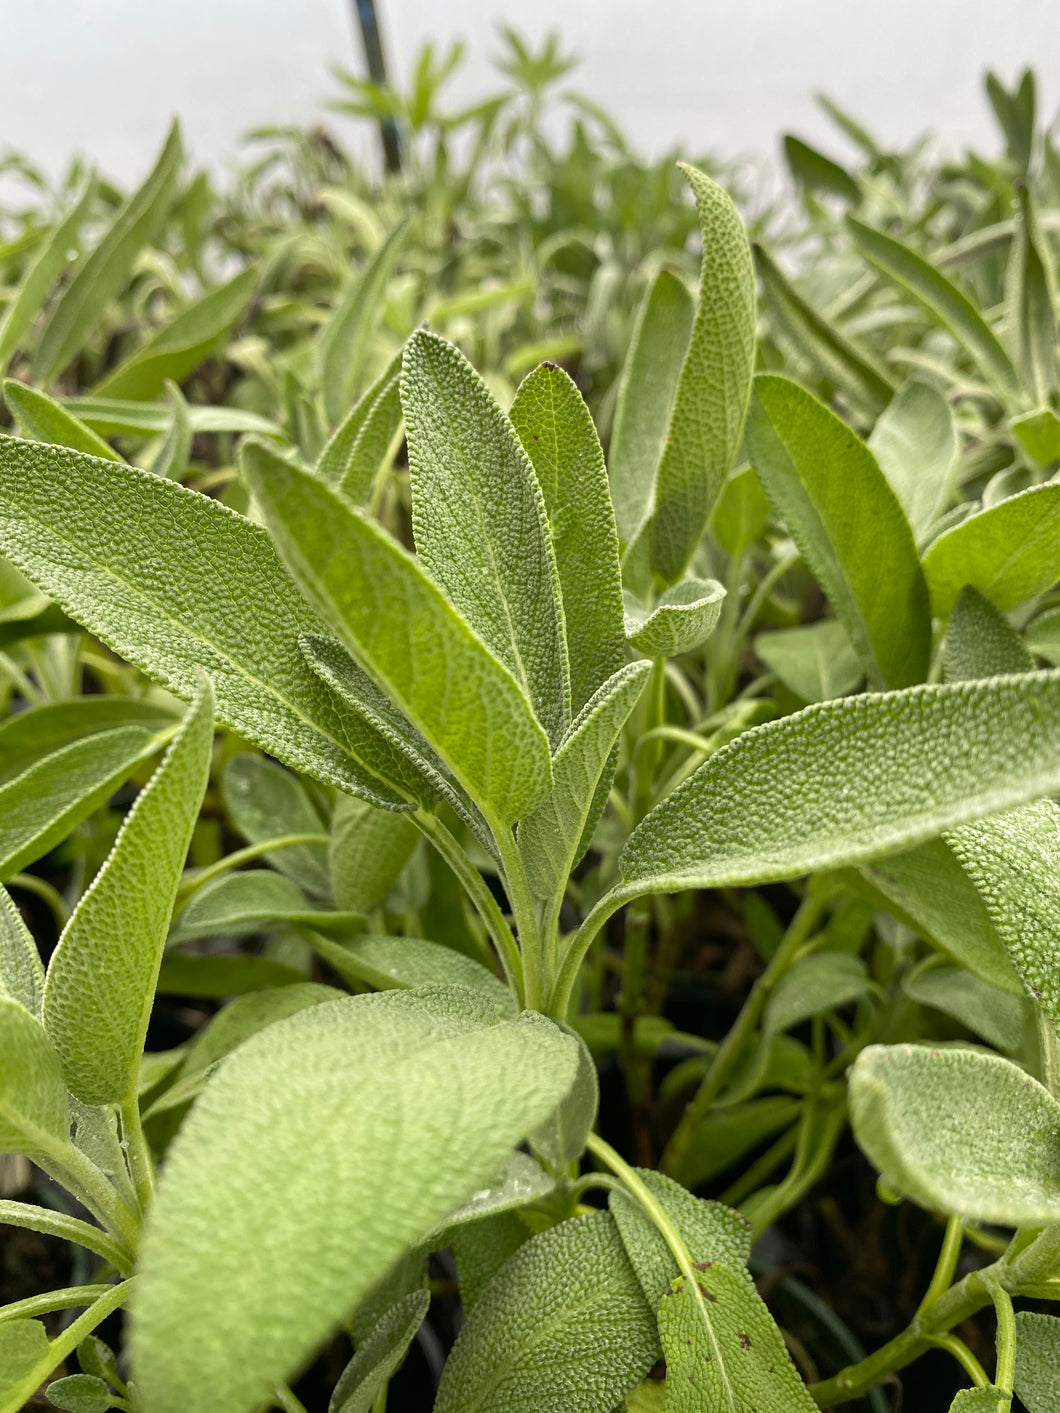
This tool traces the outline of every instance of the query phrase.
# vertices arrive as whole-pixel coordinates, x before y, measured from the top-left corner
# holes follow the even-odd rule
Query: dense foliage
[[[0,1142],[11,1283],[46,1249],[58,1290],[31,1275],[0,1313],[0,1412],[40,1397],[63,1409],[195,1413],[392,1408],[569,1413],[785,1413],[850,1403],[884,1413],[899,1370],[920,1407],[966,1413],[1055,1410],[1059,1354],[1060,1155],[1060,482],[1055,235],[1060,226],[1060,154],[1036,119],[1034,79],[987,84],[1005,150],[938,164],[924,146],[891,153],[829,103],[858,160],[849,167],[787,137],[793,196],[752,219],[739,175],[707,164],[641,163],[606,117],[562,85],[570,62],[506,35],[505,91],[465,111],[443,101],[459,56],[425,50],[406,94],[344,78],[340,110],[396,126],[405,166],[382,180],[362,172],[325,132],[258,134],[260,157],[226,190],[186,168],[176,127],[143,185],[126,196],[80,165],[57,188],[11,158],[19,196],[0,212],[0,358],[8,427],[0,462]],[[558,141],[541,122],[561,93],[572,123]],[[849,1281],[865,1284],[881,1317],[860,1315]]]

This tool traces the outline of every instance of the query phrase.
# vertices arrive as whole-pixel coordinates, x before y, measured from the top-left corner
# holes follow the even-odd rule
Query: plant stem
[[[107,1286],[83,1314],[49,1343],[46,1353],[13,1385],[4,1387],[5,1407],[13,1408],[22,1407],[22,1400],[28,1400],[44,1381],[108,1315],[127,1301],[135,1285],[135,1277],[114,1286]],[[71,1300],[64,1308],[83,1303],[87,1293],[100,1290],[97,1286],[81,1287],[80,1300]],[[53,1295],[68,1293],[56,1291]]]
[[[996,1340],[997,1356],[995,1374],[995,1384],[1007,1393],[1012,1392],[1015,1369],[1016,1347],[1016,1333],[1015,1316],[1010,1295],[998,1282],[991,1282],[991,1290],[997,1317],[997,1335]]]
[[[589,948],[606,921],[625,903],[637,895],[615,887],[600,898],[569,940],[561,961],[548,1004],[547,1014],[558,1021],[566,1019],[581,964]]]
[[[114,1289],[114,1285],[101,1283],[76,1287],[62,1288],[23,1299],[0,1307],[0,1323],[15,1319],[30,1319],[58,1311],[84,1306],[88,1306]]]
[[[1035,1009],[1039,1056],[1039,1077],[1042,1083],[1054,1097],[1060,1099],[1060,1041],[1052,1021],[1037,1005]]]
[[[148,1212],[154,1193],[154,1164],[143,1130],[137,1089],[135,1083],[130,1093],[122,1103],[120,1111],[123,1141],[127,1165],[141,1213]]]
[[[942,1349],[951,1355],[961,1366],[968,1375],[975,1387],[987,1387],[990,1381],[982,1366],[965,1343],[956,1336],[950,1334],[932,1337],[929,1342],[934,1347]]]
[[[662,1171],[672,1175],[685,1155],[699,1124],[704,1118],[738,1063],[745,1045],[758,1023],[771,992],[790,968],[802,947],[815,928],[825,908],[825,899],[807,893],[770,963],[753,985],[737,1019],[720,1045],[698,1091],[688,1105],[664,1152],[660,1166]]]
[[[931,1282],[919,1308],[922,1312],[931,1306],[951,1285],[964,1238],[963,1222],[959,1216],[951,1216],[947,1223],[940,1253]]]
[[[506,892],[511,906],[522,964],[524,1004],[530,1010],[545,1011],[550,980],[538,918],[538,910],[529,885],[515,838],[511,831],[490,821],[500,856]]]
[[[287,1384],[279,1384],[276,1389],[274,1402],[276,1406],[284,1410],[284,1413],[307,1413],[304,1405],[297,1397]]]
[[[329,836],[319,832],[293,833],[254,843],[232,853],[199,871],[193,876],[182,881],[174,910],[174,917],[184,908],[195,893],[208,882],[220,875],[266,854],[287,848],[313,845],[327,848]]]
[[[618,1176],[627,1192],[637,1200],[665,1240],[679,1267],[681,1274],[698,1290],[690,1254],[682,1238],[667,1214],[635,1171],[615,1151],[607,1142],[595,1134],[590,1134],[587,1141],[587,1150],[608,1167]]]
[[[103,1230],[71,1216],[32,1204],[13,1201],[0,1201],[0,1223],[55,1236],[77,1244],[103,1258],[122,1274],[128,1274],[133,1264],[131,1253]]]

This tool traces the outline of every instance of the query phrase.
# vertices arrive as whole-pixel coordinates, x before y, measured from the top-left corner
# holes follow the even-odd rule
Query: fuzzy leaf
[[[850,1118],[858,1143],[889,1183],[921,1205],[979,1221],[1014,1226],[1039,1226],[1060,1220],[1060,1104],[1036,1081],[1008,1059],[967,1049],[934,1050],[919,1045],[872,1046],[861,1052],[850,1074]]]
[[[139,189],[130,195],[93,251],[81,263],[56,305],[43,332],[31,365],[35,382],[45,384],[68,365],[86,344],[110,301],[119,294],[140,251],[155,238],[172,201],[183,154],[179,127],[174,121],[155,165]]]
[[[930,623],[926,589],[908,520],[870,451],[849,427],[807,392],[788,380],[769,374],[755,378],[747,435],[749,457],[770,499],[829,598],[875,687],[906,687],[926,677],[930,647]]]
[[[298,643],[299,633],[320,631],[320,624],[291,583],[262,529],[215,501],[150,473],[61,450],[7,438],[0,441],[0,549],[65,609],[118,652],[185,699],[193,695],[197,668],[208,672],[215,688],[218,720],[297,768],[388,807],[407,808],[407,801],[358,761],[353,752],[371,757],[377,738],[347,717],[305,664]]]
[[[469,1315],[446,1364],[435,1405],[435,1413],[551,1413],[608,1413],[644,1377],[659,1353],[653,1317],[621,1243],[613,1218],[606,1212],[567,1220],[525,1243],[503,1265]]]
[[[1014,1389],[1029,1413],[1055,1413],[1057,1389],[1060,1385],[1060,1319],[1054,1316],[1020,1310],[1016,1315],[1016,1356],[1014,1380]]]
[[[1025,997],[1017,997],[990,985],[963,967],[942,966],[919,972],[903,981],[903,991],[918,1004],[929,1006],[951,1016],[999,1050],[1014,1055],[1020,1050],[1030,1012],[1030,1001]]]
[[[427,1313],[431,1298],[426,1290],[416,1290],[398,1301],[385,1312],[366,1339],[359,1341],[356,1353],[336,1383],[329,1405],[329,1413],[372,1413],[377,1397],[384,1391],[389,1380],[401,1365],[414,1338]]]
[[[1011,419],[1009,425],[1011,430],[1022,446],[1035,462],[1044,467],[1060,460],[1060,418],[1052,408],[1044,407]]]
[[[950,1406],[949,1413],[1009,1413],[1011,1406],[1011,1396],[996,1386],[986,1386],[964,1389],[958,1392]],[[1043,1408],[1040,1413],[1047,1413]]]
[[[178,720],[173,706],[145,699],[101,694],[97,696],[80,696],[67,701],[55,701],[8,716],[0,725],[0,782],[9,780],[46,756],[88,736],[118,727],[135,726],[158,732]]]
[[[531,1232],[514,1211],[508,1211],[461,1226],[453,1232],[453,1246],[456,1259],[462,1309],[465,1321],[493,1278],[502,1267],[529,1238]]]
[[[200,688],[181,729],[154,775],[127,815],[110,856],[80,900],[61,937],[49,965],[43,1011],[45,1028],[59,1053],[68,1090],[87,1104],[120,1103],[133,1093],[154,997],[155,985],[184,860],[208,782],[213,742],[213,697],[208,682]]]
[[[359,931],[364,925],[364,918],[355,911],[325,911],[311,906],[298,886],[290,879],[269,870],[252,869],[229,874],[210,880],[198,890],[178,916],[169,934],[167,946],[173,947],[204,938],[233,937],[257,933],[271,926],[284,923],[299,928],[308,927],[330,935],[344,937]]]
[[[324,845],[325,827],[303,784],[289,771],[255,753],[241,752],[227,760],[221,779],[221,796],[232,824],[248,843],[257,844],[291,834],[321,834],[321,846],[309,844],[286,847],[264,855],[270,866],[291,879],[316,897],[331,899],[331,889]]]
[[[694,167],[679,163],[695,194],[703,240],[699,300],[656,481],[651,529],[651,558],[654,569],[667,585],[680,579],[703,533],[721,487],[732,466],[743,433],[755,353],[755,283],[750,247],[740,218],[727,192]]]
[[[0,1401],[5,1403],[13,1392],[22,1388],[23,1380],[35,1370],[37,1366],[47,1359],[48,1341],[44,1325],[38,1320],[18,1318],[0,1323]]]
[[[1031,672],[1034,667],[1034,662],[1018,634],[1001,612],[976,589],[969,585],[961,590],[947,630],[944,659],[946,681],[968,680],[1006,674]]]
[[[620,859],[626,895],[772,881],[870,860],[926,841],[949,828],[1060,789],[1060,672],[1042,673],[863,696],[808,707],[795,715],[749,730],[710,759],[649,814],[631,836]]]
[[[590,413],[575,383],[563,369],[544,363],[521,382],[510,412],[511,421],[532,464],[543,495],[558,572],[566,634],[572,714],[576,716],[599,688],[621,668],[625,660],[618,538],[602,450]]]
[[[398,542],[319,481],[282,460],[261,442],[245,446],[244,462],[251,485],[284,557],[307,596],[362,666],[430,744],[476,802],[506,824],[518,819],[546,794],[552,782],[548,742],[518,681],[460,616],[447,596]]]
[[[1033,197],[1027,185],[1022,182],[1017,185],[1018,216],[1006,280],[1007,320],[1021,373],[1038,404],[1046,404],[1055,394],[1058,380],[1056,294],[1051,251],[1040,230]]]
[[[52,1154],[69,1146],[69,1118],[68,1099],[58,1056],[40,1022],[15,1000],[0,995],[0,1153]]]
[[[353,997],[313,1007],[248,1040],[220,1067],[175,1138],[144,1239],[132,1312],[132,1367],[145,1404],[156,1413],[249,1413],[281,1380],[293,1375],[346,1313],[381,1279],[400,1256],[427,1238],[452,1209],[490,1181],[505,1156],[557,1103],[574,1078],[574,1043],[551,1025],[501,1020],[471,992],[447,989]]]
[[[321,453],[316,469],[319,475],[357,504],[363,504],[367,499],[386,455],[397,434],[402,421],[400,386],[401,354],[397,354],[375,383],[368,389],[337,429]]]
[[[862,665],[852,647],[846,630],[840,622],[826,619],[810,624],[759,634],[754,641],[755,651],[764,664],[792,691],[804,701],[811,703],[829,700],[852,693],[864,676]]]
[[[869,993],[872,984],[861,958],[838,952],[819,952],[805,958],[783,977],[769,997],[763,1020],[764,1034],[771,1036],[791,1028],[812,1016],[847,1005]]]
[[[513,1002],[507,987],[479,962],[441,943],[420,938],[364,934],[333,941],[311,935],[311,945],[347,983],[365,983],[379,990],[406,989],[429,985],[459,985],[484,994],[503,1011],[511,1011]]]
[[[650,611],[643,608],[628,594],[625,603],[625,633],[630,644],[639,652],[650,658],[665,658],[691,651],[702,645],[713,632],[720,617],[726,590],[718,581],[689,578],[667,588]]]
[[[952,410],[944,395],[928,384],[912,380],[903,386],[877,421],[868,440],[868,445],[903,508],[918,544],[926,538],[953,498],[960,456],[960,443]]]
[[[112,461],[123,462],[123,458],[92,430],[45,393],[10,378],[3,383],[4,397],[27,439],[63,446]]]
[[[338,800],[333,817],[328,855],[332,887],[339,908],[361,913],[368,912],[383,900],[408,862],[420,836],[414,825],[402,814],[378,810],[364,802],[350,798]]]
[[[130,435],[135,436],[165,433],[172,416],[162,404],[153,404],[124,399],[114,399],[86,396],[61,399],[62,405],[102,436]],[[193,433],[224,432],[280,437],[280,430],[276,424],[261,416],[238,407],[201,405],[189,405],[189,422]]]
[[[519,823],[518,840],[525,861],[529,883],[537,896],[547,901],[561,896],[567,879],[581,852],[600,778],[622,727],[639,699],[651,669],[647,662],[638,662],[623,667],[588,701],[553,760],[553,789],[549,796]]]
[[[532,465],[512,425],[481,378],[453,345],[436,336],[419,330],[407,345],[402,370],[402,402],[405,413],[413,503],[413,534],[422,563],[465,620],[515,676],[555,749],[570,723],[570,685],[560,580],[549,532],[546,505]]]
[[[696,305],[682,279],[664,267],[656,277],[639,312],[621,377],[608,456],[608,472],[618,532],[623,546],[632,543],[651,510],[655,474],[663,454],[682,367],[688,347]]]
[[[44,983],[44,969],[36,943],[27,928],[18,909],[5,889],[0,888],[0,997],[5,995],[19,1003],[34,1016],[39,1016]]]
[[[511,1211],[546,1198],[555,1190],[556,1182],[535,1159],[524,1153],[515,1151],[490,1183],[475,1193],[470,1200],[449,1214],[443,1227],[447,1245],[450,1236],[455,1237],[454,1228]]]
[[[1025,490],[971,516],[935,540],[924,556],[924,570],[931,593],[932,608],[937,617],[948,617],[964,585],[972,585],[1001,610],[1012,609],[1050,588],[1060,577],[1060,484],[1048,483]]]
[[[113,1406],[110,1388],[104,1380],[98,1377],[82,1373],[67,1376],[53,1381],[48,1385],[46,1395],[49,1403],[67,1413],[105,1413]]]

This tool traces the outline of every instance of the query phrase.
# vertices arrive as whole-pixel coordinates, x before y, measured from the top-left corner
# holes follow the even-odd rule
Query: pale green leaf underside
[[[421,563],[475,633],[510,670],[530,702],[555,749],[570,722],[570,681],[560,580],[550,536],[545,501],[534,470],[515,429],[484,382],[454,345],[422,330],[413,335],[405,350],[401,383],[413,504],[413,534]]]
[[[748,731],[708,761],[648,815],[629,840],[620,861],[627,894],[765,882],[866,861],[919,844],[955,826],[1060,789],[1060,672],[1042,672],[978,682],[919,687],[820,704]]]
[[[384,899],[407,863],[420,836],[416,828],[404,814],[378,810],[363,801],[345,797],[337,801],[332,821],[328,859],[332,887],[338,908],[355,912],[367,912]]]
[[[546,1198],[555,1190],[556,1180],[546,1172],[534,1158],[523,1152],[515,1151],[492,1181],[474,1193],[470,1200],[449,1214],[444,1224],[445,1244],[459,1226],[511,1211]]]
[[[1016,1360],[1014,1378],[1014,1389],[1029,1413],[1054,1413],[1057,1389],[1060,1385],[1060,1319],[1054,1316],[1021,1310],[1016,1316]]]
[[[159,767],[127,816],[111,853],[72,914],[49,965],[43,1009],[45,1027],[59,1055],[69,1091],[87,1104],[120,1103],[134,1091],[170,917],[186,854],[208,782],[213,742],[213,694],[206,682],[199,689],[183,725]]]
[[[59,449],[7,438],[0,442],[0,549],[62,607],[123,656],[187,700],[194,694],[196,669],[206,669],[214,685],[219,720],[293,766],[337,786],[394,807],[406,802],[353,758],[353,740],[337,702],[305,664],[297,641],[300,633],[320,632],[320,622],[304,603],[279,562],[264,530],[211,499],[149,473]]]
[[[421,1243],[455,1207],[489,1182],[508,1153],[558,1102],[573,1079],[577,1054],[573,1042],[552,1026],[500,1020],[488,1001],[465,989],[432,989],[347,998],[318,1006],[274,1025],[239,1048],[215,1074],[173,1143],[145,1237],[133,1310],[132,1366],[145,1403],[155,1413],[247,1413],[295,1370],[404,1252]]]
[[[921,971],[905,980],[902,988],[910,998],[922,1005],[927,1005],[953,1017],[998,1050],[1014,1055],[1021,1049],[1032,1005],[1028,998],[1014,996],[991,985],[963,967],[943,966]]]
[[[227,759],[220,781],[221,798],[232,824],[247,843],[258,844],[287,835],[324,833],[324,825],[303,783],[290,771],[256,753],[241,752]],[[314,896],[330,900],[331,890],[325,847],[313,844],[304,844],[268,852],[264,857],[272,868],[287,876]]]
[[[871,1046],[860,1054],[850,1075],[851,1120],[859,1145],[890,1184],[920,1204],[975,1220],[1014,1226],[1039,1226],[1060,1220],[1060,1105],[1041,1085],[1008,1059],[966,1049],[937,1050],[915,1045]]]
[[[14,999],[0,995],[0,1153],[50,1154],[62,1149],[69,1144],[69,1115],[67,1094],[57,1055],[39,1021]]]
[[[609,1413],[649,1370],[659,1353],[655,1324],[610,1214],[602,1212],[571,1219],[529,1240],[504,1264],[476,1303],[447,1362],[435,1405],[435,1413],[556,1413]]]
[[[952,410],[946,398],[929,384],[911,380],[903,386],[877,421],[868,440],[868,445],[901,504],[917,541],[921,543],[952,498],[960,453],[960,444]]]
[[[810,703],[829,700],[851,693],[863,678],[863,667],[842,624],[834,620],[826,619],[811,624],[758,634],[754,641],[755,651],[767,668],[776,674],[780,681],[804,701]]]
[[[406,989],[429,985],[460,985],[482,993],[504,1012],[512,1010],[513,999],[506,986],[479,962],[439,942],[414,937],[363,934],[341,939],[310,936],[312,946],[346,982],[365,983],[379,990]]]
[[[551,775],[548,741],[516,679],[459,615],[445,594],[403,547],[324,484],[280,458],[262,443],[248,443],[243,454],[248,477],[283,557],[309,599],[369,675],[421,733],[476,802],[505,824],[516,820],[548,792]]]
[[[771,1036],[789,1029],[810,1017],[848,1004],[865,996],[871,989],[871,982],[863,962],[858,957],[836,952],[820,952],[807,957],[784,976],[771,994],[764,1013],[763,1028],[766,1035]]]
[[[703,644],[714,630],[720,617],[726,590],[718,581],[689,578],[665,590],[651,611],[645,610],[628,594],[625,603],[625,632],[627,640],[639,652],[650,658],[667,658],[691,651]]]

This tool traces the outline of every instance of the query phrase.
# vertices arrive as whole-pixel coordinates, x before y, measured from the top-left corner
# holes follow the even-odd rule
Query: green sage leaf
[[[630,644],[639,652],[650,658],[665,658],[691,651],[702,645],[713,632],[720,617],[726,590],[718,581],[689,578],[665,590],[651,610],[646,610],[628,593],[625,599],[625,633]]]
[[[421,835],[405,815],[376,809],[363,801],[345,797],[337,801],[332,822],[328,858],[333,893],[339,907],[354,912],[368,912],[383,900],[408,862]]]
[[[372,1413],[378,1397],[404,1360],[416,1333],[426,1316],[430,1301],[428,1291],[417,1290],[398,1301],[385,1312],[366,1339],[361,1341],[353,1358],[339,1377],[329,1403],[329,1413]]]
[[[930,384],[912,380],[903,386],[877,421],[868,440],[868,445],[903,508],[917,542],[923,543],[953,499],[960,456],[960,443],[952,410],[946,398]]]
[[[221,797],[233,826],[249,844],[261,844],[286,835],[321,834],[321,845],[303,844],[282,848],[264,855],[270,866],[291,879],[314,896],[331,900],[331,886],[324,845],[325,827],[304,786],[292,773],[257,754],[241,752],[228,759],[221,777]]]
[[[1029,1413],[1051,1413],[1056,1401],[1056,1390],[1060,1383],[1060,1320],[1056,1316],[1020,1310],[1016,1315],[1016,1357],[1014,1379],[1014,1390]]]
[[[112,461],[123,462],[123,458],[92,430],[46,394],[10,378],[4,381],[3,387],[5,400],[16,417],[24,434],[31,440],[63,446]]]
[[[804,701],[810,703],[829,700],[852,693],[864,676],[862,663],[852,647],[846,629],[835,620],[821,620],[816,623],[759,634],[754,641],[755,651],[766,667],[776,674],[780,681]]]
[[[947,629],[944,658],[945,678],[949,681],[965,680],[1032,671],[1035,664],[1019,635],[1002,613],[976,589],[969,585],[961,590]]]
[[[26,926],[19,911],[5,889],[0,888],[0,995],[5,995],[16,1001],[34,1016],[39,1016],[44,983],[44,969],[36,943]]]
[[[69,1105],[58,1056],[41,1023],[16,1001],[6,996],[0,996],[0,1153],[56,1154],[69,1146]]]

